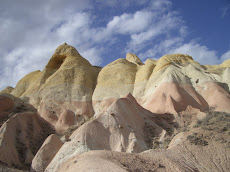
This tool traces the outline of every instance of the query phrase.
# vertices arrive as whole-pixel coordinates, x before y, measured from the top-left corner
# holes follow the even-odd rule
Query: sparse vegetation
[[[22,170],[12,167],[8,167],[7,165],[0,161],[0,172],[29,172],[29,170]]]
[[[205,118],[201,120],[198,120],[196,124],[192,127],[195,128],[199,128],[203,130],[204,132],[202,133],[206,133],[204,137],[203,134],[200,136],[199,136],[200,140],[202,140],[201,136],[202,137],[212,140],[217,141],[221,143],[227,143],[229,146],[230,144],[229,138],[230,134],[230,115],[229,113],[214,111],[215,110],[210,110]],[[188,140],[189,140],[192,142],[196,141],[197,142],[199,141],[196,139],[197,135],[191,135],[193,136],[188,136]]]
[[[149,121],[149,119],[145,118],[145,124],[144,129],[146,137],[146,142],[149,148],[154,149],[167,149],[167,148],[173,137],[175,133],[174,132],[175,130],[173,129],[178,127],[178,124],[174,122],[174,118],[172,114],[160,114],[162,115],[157,115],[152,118],[153,121]],[[159,141],[160,136],[159,133],[159,127],[166,131],[166,134],[162,140],[163,141]]]
[[[180,126],[177,127],[178,132],[184,132],[189,131],[189,127],[191,123],[192,119],[192,115],[190,114],[183,114],[185,115],[181,116],[181,121],[182,119]]]
[[[205,130],[209,130],[214,131],[220,133],[221,133],[225,132],[230,133],[230,115],[229,113],[221,112],[210,111],[207,115],[203,120],[198,120],[196,124],[192,127],[196,128],[200,127]]]
[[[202,134],[194,133],[191,135],[187,136],[187,138],[190,142],[192,144],[203,146],[209,145],[208,144],[208,142],[207,141],[203,139],[203,135]]]
[[[157,136],[155,129],[156,131],[156,127],[151,123],[147,121],[145,123],[144,129],[146,137],[144,138],[146,138],[146,142],[149,148],[156,149],[158,149],[160,146],[160,144],[158,140],[159,139],[158,134]]]

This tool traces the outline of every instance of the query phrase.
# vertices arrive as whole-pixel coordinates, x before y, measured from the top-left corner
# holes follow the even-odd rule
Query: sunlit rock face
[[[94,115],[94,111],[92,105],[92,97],[97,81],[97,76],[100,70],[98,67],[94,67],[85,59],[81,56],[75,48],[66,44],[63,44],[57,48],[52,57],[48,63],[43,71],[36,71],[29,74],[20,80],[12,92],[12,95],[29,99],[29,103],[38,109],[38,113],[47,121],[55,127],[57,123],[57,129],[62,128],[61,123],[63,123],[65,129],[67,124],[58,119],[61,118],[65,118],[63,114],[68,114],[72,113],[71,124],[75,124],[79,120],[75,116],[83,116],[88,119]]]
[[[128,53],[125,58],[118,59],[102,68],[91,65],[89,61],[83,58],[75,48],[65,43],[57,48],[44,70],[31,72],[20,80],[15,88],[8,87],[0,93],[0,161],[8,166],[37,171],[88,171],[98,169],[98,171],[150,171],[154,169],[161,171],[215,171],[229,171],[230,167],[228,161],[230,153],[229,146],[230,96],[230,61],[228,60],[219,65],[201,65],[190,56],[182,54],[166,55],[157,60],[147,59],[144,64],[135,54]]]

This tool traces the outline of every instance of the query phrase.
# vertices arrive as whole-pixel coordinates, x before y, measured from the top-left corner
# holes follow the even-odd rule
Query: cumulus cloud
[[[159,56],[172,53],[173,52],[169,52],[173,49],[175,49],[182,44],[183,40],[183,38],[181,37],[174,37],[169,39],[163,40],[158,44],[155,45],[149,49],[144,52],[138,54],[138,57],[141,59],[151,58],[156,60],[160,57]]]
[[[145,43],[151,41],[155,38],[166,33],[168,37],[174,31],[179,29],[180,33],[185,35],[186,31],[186,26],[182,26],[183,21],[179,16],[177,12],[173,11],[169,11],[172,3],[168,0],[155,0],[153,1],[144,1],[150,3],[145,7],[140,10],[133,13],[124,13],[118,16],[114,16],[107,24],[106,27],[98,28],[90,33],[94,33],[91,38],[96,40],[95,41],[99,42],[102,40],[107,41],[112,39],[117,35],[124,35],[128,36],[127,45],[123,51],[130,51],[135,53],[142,49],[145,45]],[[113,3],[118,2],[117,0]]]
[[[146,29],[148,26],[153,16],[153,15],[151,12],[147,11],[137,11],[136,13],[132,14],[123,14],[120,16],[116,16],[107,24],[107,28],[106,29],[114,33],[114,32],[122,34],[130,34],[140,32]]]
[[[154,16],[153,12],[147,11],[145,9],[132,13],[123,13],[123,14],[119,16],[115,16],[107,23],[105,27],[96,28],[92,28],[90,32],[91,39],[96,42],[101,42],[102,40],[105,42],[112,39],[117,35],[126,35],[130,37],[133,34],[139,33],[145,31],[149,26]]]
[[[167,0],[153,0],[152,2],[151,0],[150,7],[151,8],[155,10],[159,10],[163,11],[167,10],[171,7],[172,3],[171,1]]]
[[[150,58],[157,60],[157,59],[163,55],[168,54],[177,54],[175,53],[187,54],[193,57],[193,59],[203,65],[214,65],[219,64],[226,60],[230,59],[230,50],[225,53],[220,57],[218,56],[216,51],[212,50],[209,49],[209,48],[194,41],[192,41],[188,43],[184,43],[184,41],[181,37],[177,37],[177,38],[170,39],[162,41],[159,45],[156,45],[152,48],[138,55],[141,59]]]
[[[189,42],[191,43],[186,43],[176,48],[170,50],[169,53],[170,54],[178,53],[187,54],[193,57],[193,59],[201,64],[205,65],[213,65],[220,64],[226,60],[230,59],[230,50],[220,56],[220,57],[218,56],[216,51],[212,50],[209,49],[209,48],[194,41]]]
[[[1,60],[3,60],[1,64],[5,64],[1,68],[1,76],[0,85],[3,86],[10,84],[13,84],[27,74],[32,71],[40,69],[40,70],[44,68],[44,67],[51,55],[49,47],[41,47],[32,49],[28,49],[23,47],[17,48],[12,51],[6,56]],[[43,54],[43,56],[40,55]]]
[[[220,61],[223,62],[226,60],[230,59],[230,50],[228,51],[221,56]]]
[[[136,47],[146,42],[147,41],[152,40],[156,37],[162,34],[169,33],[170,33],[170,31],[177,29],[180,25],[180,19],[176,16],[175,12],[170,12],[167,14],[162,15],[164,16],[158,17],[156,21],[152,22],[151,27],[147,30],[143,32],[136,34],[131,35],[130,48],[132,49],[136,49]]]
[[[132,5],[133,4],[141,5],[145,4],[151,0],[130,0],[126,1],[122,0],[105,0],[107,1],[96,0],[97,3],[101,5],[113,7],[117,7],[118,6],[120,8],[126,8]],[[156,0],[158,1],[160,0]]]
[[[81,54],[83,57],[87,57],[87,58],[91,64],[98,65],[100,65],[102,63],[102,59],[99,57],[101,56],[100,52],[104,50],[103,49],[102,47],[99,52],[97,48],[90,48],[92,49],[87,49],[87,50],[82,52]]]
[[[173,53],[171,54],[178,53],[187,54],[193,57],[193,59],[201,64],[206,64],[211,65],[218,64],[220,62],[217,55],[216,51],[210,50],[205,46],[199,44],[195,42],[191,42],[189,43],[183,44],[183,45],[175,49],[170,51],[169,53]]]

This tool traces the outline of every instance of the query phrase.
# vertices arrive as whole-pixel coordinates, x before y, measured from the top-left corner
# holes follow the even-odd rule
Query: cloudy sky
[[[14,87],[19,80],[25,75],[32,71],[39,70],[43,70],[48,61],[57,47],[65,42],[75,47],[81,55],[90,61],[94,65],[104,66],[118,58],[125,58],[126,52],[136,53],[143,62],[148,58],[157,59],[165,54],[182,53],[191,55],[194,59],[202,64],[218,64],[230,58],[230,0],[123,0],[38,0],[0,0],[0,56],[1,60],[0,67],[0,90],[9,85]]]

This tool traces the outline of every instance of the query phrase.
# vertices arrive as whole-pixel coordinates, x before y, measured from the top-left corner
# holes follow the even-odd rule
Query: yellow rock
[[[57,48],[55,52],[43,71],[42,72],[38,71],[33,72],[27,75],[22,79],[19,82],[12,93],[14,95],[18,97],[23,96],[31,96],[39,90],[44,90],[45,88],[66,83],[66,84],[79,85],[93,89],[95,87],[96,83],[97,74],[100,70],[100,68],[93,67],[90,63],[79,54],[75,48],[65,43]]]
[[[10,94],[13,90],[14,88],[10,86],[6,87],[4,90],[3,89],[0,93],[6,93]]]
[[[209,72],[218,74],[222,74],[225,68],[230,67],[230,59],[227,60],[222,63],[223,64],[217,65],[204,65],[204,66],[207,70]]]
[[[127,53],[126,59],[122,58],[114,61],[103,68],[93,66],[85,59],[81,56],[75,48],[66,44],[64,44],[58,47],[42,72],[38,71],[32,72],[21,79],[11,93],[15,96],[20,97],[27,97],[29,101],[38,111],[44,118],[55,126],[61,113],[62,115],[66,110],[76,115],[84,115],[89,117],[100,112],[100,108],[104,109],[112,103],[115,99],[123,97],[130,93],[137,99],[145,97],[153,94],[159,84],[171,82],[180,84],[184,84],[188,83],[195,87],[199,83],[209,82],[214,80],[220,82],[224,82],[228,84],[229,70],[225,70],[224,76],[214,73],[210,73],[204,69],[205,67],[194,61],[191,56],[180,54],[165,55],[158,60],[147,59],[144,65],[135,54]],[[221,65],[207,66],[208,69],[224,69],[230,65],[230,59]]]
[[[147,59],[145,63],[147,65],[154,64],[156,67],[157,61],[158,60],[148,59]]]
[[[41,87],[43,88],[64,83],[70,83],[74,85],[80,85],[85,86],[90,88],[94,88],[96,83],[97,74],[94,73],[98,73],[98,68],[94,67],[85,59],[80,55],[74,47],[65,44],[58,47],[54,54],[45,68],[44,72],[44,79],[42,78],[43,80],[47,80],[45,84]],[[48,79],[47,76],[51,78]],[[54,75],[52,74],[55,73]]]
[[[143,65],[143,63],[141,61],[135,54],[127,53],[126,56],[126,60],[128,60],[128,61],[138,65]]]
[[[78,57],[82,58],[75,48],[71,46],[70,46],[65,43],[57,48],[52,57],[48,63],[45,68],[42,72],[38,71],[33,72],[27,75],[21,80],[19,82],[16,86],[14,91],[12,93],[13,95],[18,97],[22,96],[26,96],[28,97],[32,95],[38,91],[50,76],[52,76],[60,67],[66,58],[71,56]]]
[[[135,77],[135,83],[134,87],[133,94],[135,97],[139,97],[143,96],[146,86],[150,76],[151,76],[152,73],[155,66],[155,64],[153,60],[151,59],[147,59],[147,60],[145,64],[146,65],[141,65],[138,70]]]
[[[15,88],[11,93],[13,95],[17,97],[19,97],[23,95],[28,89],[30,89],[31,86],[41,74],[41,71],[37,70],[39,71],[35,71],[28,74],[20,80],[17,84]]]
[[[154,67],[156,66],[154,62],[153,63],[152,59],[147,59],[146,63],[144,64],[146,65],[141,66],[138,71],[136,75],[135,84],[136,84],[143,81],[144,80],[148,80],[153,71]]]
[[[229,59],[225,61],[219,66],[224,67],[230,67],[230,59]]]
[[[191,56],[182,54],[174,54],[170,55],[166,55],[162,57],[158,60],[155,68],[154,69],[153,73],[157,72],[158,71],[166,66],[167,66],[174,63],[182,65],[183,64],[194,63],[198,63],[196,62],[195,62]]]
[[[109,64],[102,69],[98,76],[97,85],[93,95],[93,100],[100,100],[108,98],[116,98],[124,96],[128,94],[128,93],[132,93],[133,87],[133,85],[135,81],[135,77],[137,70],[137,65],[125,59],[121,58]]]
[[[111,63],[103,68],[99,74],[98,78],[98,82],[97,86],[99,87],[102,86],[115,86],[115,87],[120,85],[133,84],[135,80],[135,76],[137,69],[136,65],[126,60],[121,58]]]
[[[27,97],[29,101],[34,107],[38,109],[38,113],[45,119],[54,125],[60,116],[65,110],[69,110],[78,115],[93,116],[92,101],[92,97],[97,81],[97,77],[99,72],[101,68],[92,66],[88,61],[81,56],[75,48],[67,44],[63,44],[57,48],[52,57],[42,72],[38,71],[33,72],[27,75],[22,79],[18,83],[12,93],[14,95],[18,97]]]

